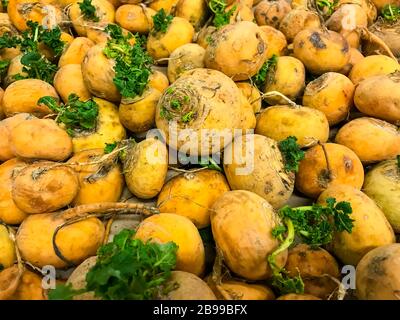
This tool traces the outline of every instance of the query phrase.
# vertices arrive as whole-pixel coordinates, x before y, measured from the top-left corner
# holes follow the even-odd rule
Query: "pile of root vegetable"
[[[1,0],[0,25],[0,300],[83,299],[116,300],[124,299],[185,300],[287,300],[400,299],[400,213],[400,0],[159,0]]]

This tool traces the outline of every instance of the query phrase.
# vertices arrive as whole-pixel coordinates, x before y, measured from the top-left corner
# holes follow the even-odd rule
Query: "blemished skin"
[[[262,0],[255,6],[254,11],[255,20],[259,26],[264,26],[264,25],[273,27],[277,29],[279,28],[279,25],[282,20],[291,10],[290,4],[286,0],[272,1]]]

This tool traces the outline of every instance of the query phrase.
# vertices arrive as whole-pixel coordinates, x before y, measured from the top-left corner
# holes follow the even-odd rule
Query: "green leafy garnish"
[[[3,10],[6,10],[8,6],[9,0],[1,0],[1,5],[2,3]]]
[[[266,61],[256,75],[251,78],[253,83],[261,90],[265,84],[268,73],[275,68],[278,60],[278,56],[274,54],[271,58]]]
[[[278,145],[284,159],[285,165],[285,170],[288,172],[298,172],[299,167],[299,163],[305,156],[305,152],[301,150],[298,144],[297,143],[297,138],[292,136],[290,136],[284,140],[280,141]]]
[[[159,32],[164,33],[166,32],[173,19],[173,16],[166,13],[162,7],[152,18],[153,20],[153,29],[155,32]]]
[[[46,58],[36,51],[32,51],[25,54],[21,57],[21,63],[23,66],[22,71],[27,74],[25,75],[18,74],[13,77],[17,80],[20,80],[29,78],[38,79],[45,81],[51,84],[53,83],[54,76],[57,71],[57,66],[46,59]]]
[[[72,284],[57,284],[56,288],[52,290],[49,290],[48,295],[49,300],[72,300],[75,296],[86,292],[86,290],[85,289],[77,290],[73,289]]]
[[[213,21],[213,25],[218,29],[230,23],[230,19],[232,15],[233,15],[237,8],[235,4],[230,10],[226,11],[227,5],[226,1],[224,0],[212,0],[208,3],[209,9],[213,12],[214,16]]]
[[[176,264],[176,255],[178,247],[175,243],[171,242],[163,244],[148,242],[145,243],[138,239],[131,239],[135,232],[132,230],[124,229],[114,237],[113,241],[99,248],[96,263],[89,271],[86,276],[86,287],[83,292],[94,292],[95,296],[105,300],[145,300],[158,299],[163,295],[174,289],[173,284],[166,285],[167,280],[169,279]],[[75,295],[82,293],[82,289],[74,293],[74,289],[65,287],[48,296],[49,298],[68,299]]]
[[[392,4],[388,4],[384,6],[381,12],[382,15],[385,20],[391,22],[396,22],[400,17],[400,6],[399,6]]]
[[[100,19],[99,18],[96,14],[96,7],[92,4],[92,0],[83,0],[83,2],[79,2],[79,7],[81,12],[86,20],[90,20],[95,22],[99,22]]]
[[[194,111],[190,111],[188,112],[181,117],[181,121],[184,123],[190,123],[188,122],[192,121],[193,117],[194,117],[195,113]]]
[[[115,60],[116,63],[114,68],[115,74],[113,81],[118,90],[123,98],[133,98],[142,95],[147,86],[151,72],[152,59],[142,47],[142,42],[137,35],[134,46],[130,42],[135,37],[130,33],[123,35],[121,27],[114,25],[108,25],[106,28],[106,32],[110,35],[111,39],[109,39],[103,52],[107,58]]]
[[[111,153],[117,146],[118,144],[118,142],[113,142],[115,143],[106,143],[106,145],[104,149],[104,153],[107,154]]]
[[[6,71],[7,73],[8,68],[10,64],[10,60],[1,60],[0,63],[0,75],[3,75]]]
[[[200,158],[199,165],[203,167],[207,167],[208,169],[215,170],[221,172],[223,171],[221,167],[216,163],[212,157],[206,158],[202,158],[204,157]]]
[[[13,48],[17,47],[20,43],[21,42],[20,38],[15,36],[11,35],[11,33],[7,32],[8,33],[4,33],[0,38],[0,49],[9,48]]]
[[[68,103],[59,105],[55,98],[50,96],[46,96],[39,99],[38,104],[44,104],[50,109],[58,114],[56,120],[58,123],[62,123],[65,125],[67,133],[73,136],[76,131],[87,131],[95,128],[97,123],[97,119],[99,112],[99,108],[96,102],[91,99],[84,102],[79,100],[79,98],[75,93],[68,96]]]
[[[316,1],[317,9],[321,12],[326,16],[331,16],[335,10],[339,2],[338,0],[335,0],[332,2],[328,0],[318,0]]]
[[[293,208],[286,206],[279,210],[279,214],[282,220],[283,224],[279,225],[272,230],[272,235],[281,241],[280,245],[273,253],[268,256],[268,261],[273,273],[273,278],[272,285],[278,289],[282,294],[289,293],[304,293],[304,285],[300,275],[294,277],[290,277],[285,269],[279,267],[276,263],[276,256],[291,246],[296,235],[300,237],[303,242],[315,248],[324,245],[328,244],[332,241],[334,232],[346,232],[351,233],[354,226],[353,224],[354,220],[350,218],[352,212],[352,208],[349,202],[344,201],[336,203],[336,199],[332,198],[327,198],[325,206],[318,204],[303,207]]]

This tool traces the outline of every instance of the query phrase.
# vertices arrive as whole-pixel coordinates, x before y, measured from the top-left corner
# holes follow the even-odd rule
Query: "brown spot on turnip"
[[[344,156],[343,159],[345,170],[346,172],[350,172],[353,171],[353,163],[351,159],[346,156]]]
[[[323,169],[319,172],[318,177],[318,185],[323,188],[327,188],[328,187],[328,183],[332,180],[332,174],[330,170],[326,169]]]
[[[313,46],[317,49],[326,49],[327,47],[326,45],[321,38],[318,32],[313,32],[309,38],[309,39]]]
[[[271,182],[269,181],[268,180],[265,184],[264,191],[265,194],[268,194],[273,191],[273,186]]]

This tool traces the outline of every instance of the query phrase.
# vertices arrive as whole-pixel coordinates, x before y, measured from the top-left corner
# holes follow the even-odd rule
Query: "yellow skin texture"
[[[229,21],[230,24],[235,23],[239,21],[245,21],[254,22],[255,19],[252,7],[245,4],[244,1],[235,1],[225,9],[225,11],[229,11],[230,10],[236,6],[236,8],[230,18]]]
[[[196,30],[200,29],[207,18],[207,13],[208,11],[206,2],[201,0],[179,0],[176,5],[174,12],[174,16],[184,18],[190,22]]]
[[[50,162],[37,162],[26,167],[18,172],[14,179],[12,187],[12,197],[16,205],[22,210],[27,213],[32,214],[52,212],[62,208],[70,204],[77,194],[79,186],[78,178],[76,172],[68,166],[59,166],[52,168],[48,168],[56,163]],[[42,169],[48,169],[36,177],[35,174]]]
[[[60,67],[70,64],[81,64],[90,48],[94,46],[94,42],[87,38],[83,37],[77,37],[72,41],[64,51],[60,58],[58,65]]]
[[[188,218],[174,214],[163,213],[154,215],[142,221],[134,237],[143,241],[147,241],[149,240],[157,242],[166,243],[171,241],[178,245],[176,270],[189,272],[199,276],[203,274],[205,266],[205,255],[203,243],[199,233],[196,227]]]
[[[128,189],[136,196],[142,199],[149,199],[155,197],[163,187],[168,169],[168,152],[165,144],[158,140],[153,138],[149,138],[142,141],[133,147],[132,153],[126,157],[131,158],[124,166],[124,171],[125,179]]]
[[[219,151],[232,141],[223,138],[228,133],[232,133],[232,129],[250,129],[255,127],[255,117],[252,107],[236,85],[231,79],[219,71],[208,69],[195,69],[187,71],[177,80],[170,87],[173,92],[169,95],[166,89],[158,102],[156,113],[156,125],[166,136],[167,143],[176,150],[181,150],[186,148],[191,155],[201,154],[208,155]],[[161,108],[168,104],[169,98],[180,97],[188,90],[193,93],[188,108],[197,115],[188,123],[181,123],[181,117],[185,114],[181,112],[174,112],[174,118],[177,122],[177,130],[170,130],[169,125],[171,123],[160,115]],[[183,135],[179,136],[181,129],[187,129],[191,129],[198,134],[199,139],[192,139],[187,135]],[[201,134],[201,129],[209,129],[210,134],[206,136]]]
[[[157,33],[150,32],[147,43],[147,50],[150,55],[156,60],[164,58],[168,58],[173,51],[184,44],[191,43],[194,35],[194,28],[186,19],[178,17],[174,17],[166,32],[166,33],[157,32]]]
[[[24,121],[12,129],[10,135],[10,143],[12,152],[18,157],[26,159],[37,159],[57,161],[62,161],[68,158],[72,152],[72,140],[65,130],[61,129],[53,119],[39,119],[35,118]]]
[[[114,7],[111,3],[106,0],[92,0],[92,5],[96,6],[96,15],[100,20],[97,22],[85,19],[79,7],[78,1],[71,6],[69,10],[69,17],[75,30],[79,36],[86,37],[88,33],[88,30],[92,29],[97,26],[102,25],[106,25],[114,22],[115,16],[115,11]]]
[[[54,251],[52,243],[52,238],[55,230],[60,224],[65,223],[61,213],[46,213],[44,214],[36,214],[28,216],[23,222],[19,228],[17,235],[17,245],[20,250],[23,259],[38,267],[42,267],[46,265],[52,265],[56,268],[63,268],[68,265],[58,257]],[[97,250],[102,243],[105,230],[102,222],[96,218],[90,218],[65,227],[59,231],[56,239],[56,243],[65,258],[77,264],[89,257],[95,255]]]
[[[84,81],[88,89],[94,96],[105,99],[112,102],[118,102],[121,100],[121,96],[113,81],[115,74],[114,67],[115,61],[108,59],[103,53],[105,43],[96,45],[89,49],[82,63],[82,72]]]
[[[362,81],[356,88],[354,98],[354,103],[358,110],[367,115],[381,119],[396,124],[400,123],[400,73],[395,73],[390,75],[375,76]]]
[[[280,31],[270,26],[261,26],[260,28],[263,32],[268,45],[267,48],[267,52],[266,59],[270,59],[273,55],[282,56],[284,53],[286,49],[287,45],[287,41],[283,33]]]
[[[400,265],[400,243],[383,246],[375,249],[366,254],[359,263],[356,270],[356,279],[357,297],[361,300],[400,300],[400,295],[399,291],[400,285],[399,273]]]
[[[317,14],[311,11],[307,10],[303,8],[299,8],[290,11],[289,13],[285,15],[281,22],[279,26],[279,30],[284,34],[288,42],[288,43],[292,43],[296,35],[303,30],[317,28],[321,27],[320,19]]]
[[[216,201],[212,207],[211,220],[212,232],[217,245],[223,255],[224,261],[230,269],[236,274],[248,280],[260,280],[269,278],[272,274],[268,263],[266,257],[274,251],[279,244],[278,240],[272,237],[272,229],[280,223],[280,219],[268,202],[256,194],[248,191],[240,190],[226,192]],[[276,260],[276,264],[283,267],[286,261],[287,250],[277,256]]]
[[[382,210],[389,221],[395,232],[400,233],[400,213],[398,209],[400,204],[400,171],[398,170],[396,160],[388,160],[375,165],[366,175],[363,190],[371,199],[373,199]]]
[[[168,64],[167,74],[169,80],[172,84],[183,72],[197,68],[204,68],[205,49],[199,45],[194,43],[190,43],[179,47],[172,52],[170,56],[171,59]]]
[[[400,64],[396,61],[388,56],[382,55],[372,55],[364,58],[360,61],[354,65],[349,75],[350,80],[356,85],[362,81],[368,78],[375,76],[383,75],[387,75],[394,72],[398,70],[400,71]]]
[[[21,62],[22,54],[21,54],[11,59],[6,75],[4,78],[4,83],[5,87],[9,86],[12,83],[16,81],[15,76],[19,74],[22,76],[27,76],[27,73],[23,71],[23,67],[24,67]]]
[[[14,116],[7,118],[0,122],[0,161],[6,161],[16,157],[11,148],[10,139],[11,132],[17,125],[30,118],[34,118],[30,114],[26,113],[19,113]]]
[[[227,280],[229,281],[224,281],[219,284],[212,283],[211,288],[215,293],[218,299],[225,300],[274,300],[275,296],[272,290],[266,286],[258,284],[249,284],[245,282],[241,281],[231,280]]]
[[[44,96],[50,96],[59,99],[58,95],[53,86],[41,80],[35,79],[23,79],[25,80],[20,80],[13,83],[9,86],[5,90],[2,102],[4,114],[8,117],[12,116],[18,113],[24,113],[22,112],[30,113],[36,116],[41,117],[53,113],[47,106],[37,104],[39,99]]]
[[[259,26],[263,26],[265,25],[270,26],[277,29],[279,25],[282,20],[291,10],[290,4],[286,0],[271,1],[263,0],[256,5],[254,9],[254,14],[256,21]]]
[[[377,16],[377,9],[371,0],[339,0],[337,5],[338,7],[344,4],[357,4],[361,6],[361,7],[367,15],[368,19],[368,25],[370,25],[376,20]]]
[[[19,284],[15,292],[8,300],[46,300],[42,286],[42,276],[39,275],[26,269],[23,273]]]
[[[218,198],[224,193],[230,190],[229,186],[223,174],[216,170],[205,170],[188,174],[181,174],[173,178],[166,183],[160,193],[157,200],[157,206],[160,210],[160,212],[173,213],[187,217],[195,224],[198,229],[204,228],[210,225],[210,213],[209,209]]]
[[[289,98],[293,100],[301,94],[305,86],[305,69],[303,64],[299,59],[289,56],[278,57],[274,71],[267,74],[266,80],[263,91],[266,93],[270,91],[277,91]],[[285,100],[278,96],[271,96],[264,99],[271,105],[288,103]]]
[[[115,17],[116,23],[125,29],[133,33],[148,33],[153,25],[152,16],[156,14],[154,10],[150,8],[140,6],[140,5],[127,4],[119,7],[116,11]]]
[[[345,146],[333,143],[326,143],[322,145],[317,145],[307,150],[305,157],[300,163],[298,172],[296,176],[296,188],[301,192],[311,198],[317,198],[323,190],[329,187],[339,185],[348,185],[360,190],[364,180],[364,171],[361,161],[353,151]]]
[[[348,115],[353,104],[353,99],[355,87],[351,81],[345,76],[339,73],[329,72],[308,83],[305,89],[303,97],[303,105],[322,111],[326,116],[330,126],[334,125],[345,119]]]
[[[160,300],[217,300],[213,292],[207,284],[207,283],[197,276],[191,273],[182,271],[172,271],[171,276],[167,283],[178,283],[178,288],[171,291],[164,297]]]
[[[89,100],[92,96],[85,84],[83,78],[81,64],[69,64],[60,68],[55,75],[54,82],[54,86],[59,94],[62,100],[66,103],[68,100],[69,95],[73,93],[79,96],[81,101],[85,101]]]
[[[327,299],[332,292],[338,287],[337,283],[330,278],[324,275],[329,275],[336,279],[340,279],[340,273],[338,264],[333,256],[327,251],[321,248],[313,248],[305,244],[299,244],[289,250],[287,261],[285,268],[291,276],[296,276],[300,275],[305,285],[304,292],[322,299]]]
[[[363,163],[372,163],[395,158],[400,152],[400,132],[396,126],[382,120],[366,117],[362,117],[349,122],[339,129],[334,141],[339,144],[344,145],[354,151]]]
[[[148,87],[153,88],[161,92],[162,93],[169,85],[169,81],[167,76],[162,72],[158,70],[153,70],[149,78]]]
[[[364,57],[362,53],[357,49],[353,48],[350,48],[350,59],[348,63],[340,72],[341,73],[347,76],[355,64],[364,59]]]
[[[313,74],[320,75],[327,72],[337,72],[343,69],[348,63],[350,59],[349,45],[346,39],[338,33],[331,31],[323,31],[319,29],[306,29],[297,34],[293,42],[293,46],[294,56],[303,62],[307,70]]]
[[[178,1],[179,0],[156,0],[149,3],[149,7],[154,10],[157,11],[158,11],[163,8],[168,15],[171,11],[176,5]]]
[[[11,193],[13,181],[13,174],[27,165],[24,162],[15,158],[5,162],[0,165],[0,220],[7,224],[14,225],[19,224],[26,218],[27,214],[18,208],[12,198],[12,193]]]
[[[73,169],[78,173],[79,187],[78,193],[73,201],[73,205],[78,205],[105,202],[117,202],[120,198],[124,185],[124,180],[120,166],[117,164],[106,163],[102,166],[101,164],[83,165],[73,165]],[[95,161],[100,159],[104,154],[104,149],[91,149],[79,152],[69,159],[68,163],[75,164],[95,162]]]
[[[273,106],[265,109],[257,116],[257,125],[255,131],[255,133],[271,138],[277,141],[281,141],[290,136],[294,136],[298,139],[297,143],[302,147],[309,147],[319,142],[323,143],[327,141],[329,136],[329,125],[325,115],[321,111],[307,107],[277,106]]]
[[[106,143],[113,143],[125,139],[126,135],[126,131],[120,122],[117,107],[113,104],[105,100],[97,98],[93,98],[99,107],[99,115],[97,121],[96,131],[92,133],[74,136],[72,140],[73,142],[73,152],[76,153],[83,150],[100,148],[104,148]]]
[[[240,83],[236,83],[236,84],[242,92],[242,93],[246,98],[251,105],[252,105],[254,113],[258,113],[261,109],[262,101],[260,91],[254,86],[249,83],[245,82],[238,82]]]
[[[288,294],[281,296],[276,299],[278,300],[321,300],[321,299],[312,295],[306,294]]]
[[[265,61],[267,52],[267,44],[262,31],[255,23],[247,21],[242,21],[237,23],[224,26],[212,36],[212,40],[207,47],[204,61],[207,68],[218,70],[230,77],[235,81],[246,80],[255,75],[262,66]]]
[[[4,269],[10,267],[14,264],[14,260],[16,259],[15,251],[15,247],[13,242],[6,227],[4,225],[0,225],[0,263]]]
[[[317,202],[321,204],[325,203],[327,198],[335,198],[337,202],[343,201],[350,202],[352,209],[351,218],[356,221],[352,222],[354,226],[351,233],[343,232],[335,233],[333,240],[329,248],[340,260],[344,264],[356,265],[366,253],[375,248],[393,243],[395,243],[395,236],[393,230],[381,209],[376,205],[374,201],[367,196],[362,192],[350,186],[340,185],[330,187],[321,194]]]
[[[282,207],[290,197],[293,191],[294,185],[294,177],[293,173],[286,173],[284,169],[284,165],[282,156],[278,148],[278,143],[274,140],[258,134],[253,135],[237,136],[232,143],[226,147],[224,153],[234,159],[224,164],[224,169],[227,179],[232,190],[246,190],[251,191],[262,197],[266,200],[276,209]],[[246,150],[252,150],[247,153]],[[240,170],[246,170],[241,173]],[[239,148],[239,150],[234,149]]]
[[[142,95],[135,98],[133,102],[129,103],[121,103],[119,107],[119,116],[120,120],[124,127],[131,131],[131,132],[138,133],[144,132],[154,127],[155,119],[156,108],[158,101],[161,96],[161,92],[157,90],[152,88],[148,88]]]

